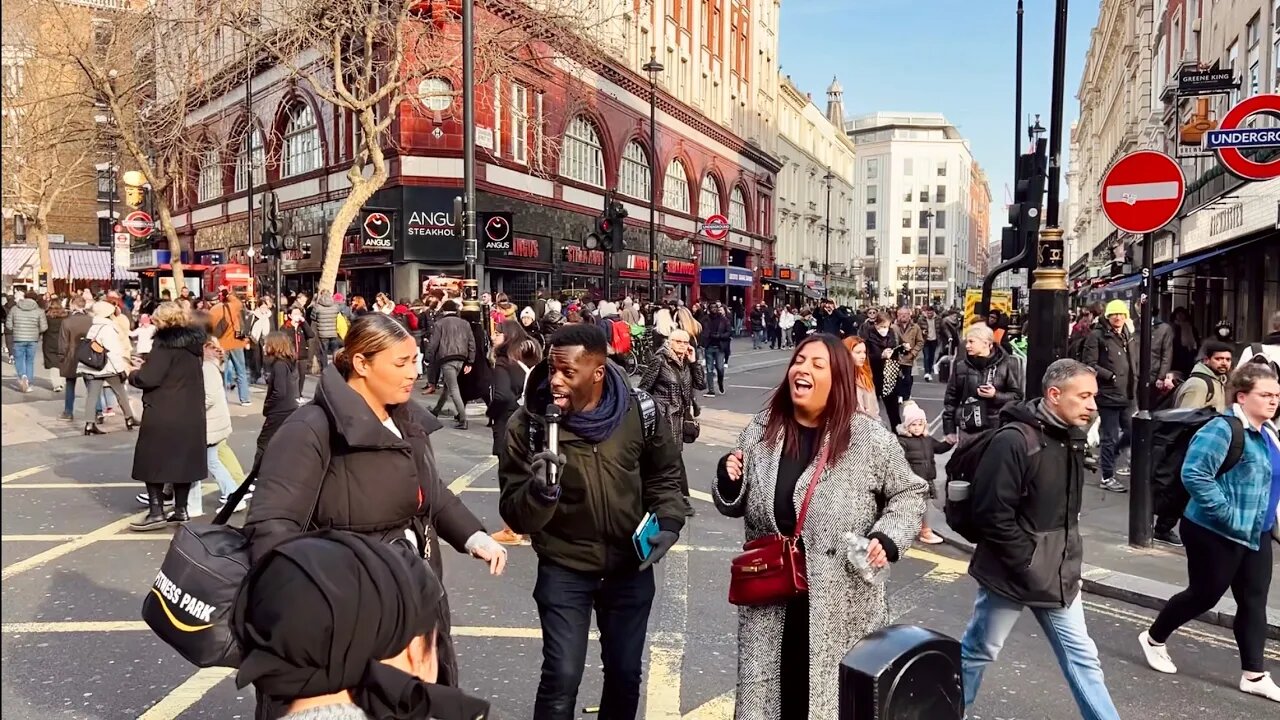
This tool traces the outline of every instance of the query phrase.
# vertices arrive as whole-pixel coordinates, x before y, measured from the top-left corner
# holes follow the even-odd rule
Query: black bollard
[[[892,625],[864,637],[846,655],[840,666],[839,720],[960,720],[963,716],[963,696],[961,682],[960,644],[957,640],[929,629],[910,625]]]

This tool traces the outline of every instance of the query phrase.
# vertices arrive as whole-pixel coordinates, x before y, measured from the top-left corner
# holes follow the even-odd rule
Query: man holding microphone
[[[605,681],[599,713],[600,720],[634,720],[639,702],[642,657],[655,587],[652,567],[675,543],[684,524],[686,503],[682,495],[680,449],[651,397],[632,388],[622,370],[607,360],[606,333],[594,325],[574,324],[562,327],[549,337],[547,359],[532,370],[526,383],[524,403],[509,420],[506,448],[499,461],[500,513],[513,532],[530,535],[540,563],[534,593],[543,635],[543,666],[532,720],[572,720],[584,668],[593,608],[600,632]]]

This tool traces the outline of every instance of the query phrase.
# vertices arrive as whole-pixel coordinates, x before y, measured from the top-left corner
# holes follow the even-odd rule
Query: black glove
[[[651,551],[648,557],[639,566],[638,571],[644,571],[648,569],[665,555],[678,540],[678,533],[668,530],[660,530],[653,538],[651,542]]]
[[[549,504],[557,502],[560,495],[561,485],[558,480],[561,476],[560,472],[566,463],[565,455],[557,455],[545,450],[534,455],[530,468],[534,494],[540,499]],[[548,483],[547,463],[555,463],[557,467],[557,482],[554,486]]]

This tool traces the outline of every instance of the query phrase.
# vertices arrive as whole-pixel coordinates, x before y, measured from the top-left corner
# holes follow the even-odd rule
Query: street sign
[[[123,227],[127,232],[135,237],[142,238],[150,235],[154,227],[151,216],[145,212],[140,210],[132,212],[126,216],[122,223]]]
[[[709,239],[718,240],[725,238],[729,234],[730,226],[727,217],[721,214],[713,214],[707,218],[703,226],[703,232]]]
[[[490,212],[488,213],[480,213],[481,219],[485,253],[496,255],[505,255],[510,253],[512,249],[512,212]]]
[[[1273,128],[1242,128],[1243,123],[1254,115],[1264,113],[1280,119],[1280,94],[1262,94],[1247,98],[1230,109],[1222,119],[1218,130],[1205,133],[1205,147],[1216,150],[1219,160],[1228,171],[1243,179],[1259,181],[1280,177],[1280,155],[1266,162],[1258,162],[1245,157],[1239,148],[1269,148],[1280,147],[1280,131]]]
[[[1102,208],[1108,219],[1121,231],[1133,234],[1143,234],[1160,229],[1176,216],[1183,203],[1185,191],[1185,178],[1181,168],[1173,158],[1157,151],[1138,151],[1125,156],[1115,163],[1105,175],[1102,184]]]
[[[113,233],[113,245],[116,250],[122,250],[129,251],[131,247],[131,242],[129,233],[121,232]]]
[[[367,248],[392,249],[393,245],[391,235],[392,225],[388,216],[382,212],[369,212],[362,223],[363,235],[362,247]]]

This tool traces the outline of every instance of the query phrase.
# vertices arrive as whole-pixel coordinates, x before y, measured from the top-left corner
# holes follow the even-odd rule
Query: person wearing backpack
[[[1099,388],[1097,399],[1101,428],[1100,487],[1111,492],[1126,493],[1129,489],[1117,479],[1117,460],[1122,452],[1129,447],[1132,433],[1132,415],[1130,409],[1135,399],[1138,386],[1138,341],[1128,328],[1129,308],[1124,300],[1112,300],[1105,307],[1105,320],[1096,326],[1084,343],[1080,361],[1095,368]]]
[[[1084,720],[1120,720],[1107,689],[1096,645],[1088,635],[1081,594],[1083,547],[1078,521],[1084,484],[1084,431],[1096,410],[1097,380],[1091,367],[1073,359],[1060,359],[1049,365],[1042,382],[1044,398],[1008,405],[1001,411],[1002,427],[986,431],[955,451],[947,470],[959,459],[977,460],[966,489],[973,523],[980,529],[968,573],[979,583],[973,616],[963,636],[961,654],[965,708],[973,706],[987,665],[995,661],[1024,608],[1030,609],[1053,648]],[[949,474],[948,503],[958,498],[960,489]]]
[[[1265,670],[1264,659],[1267,631],[1267,597],[1274,568],[1272,541],[1280,508],[1280,444],[1275,423],[1271,420],[1280,404],[1280,383],[1275,372],[1261,363],[1250,363],[1234,372],[1227,387],[1233,404],[1230,412],[1205,424],[1192,439],[1182,467],[1182,480],[1190,496],[1181,528],[1188,564],[1188,588],[1170,598],[1151,626],[1137,637],[1148,666],[1162,673],[1177,673],[1165,643],[1177,629],[1211,609],[1230,588],[1237,607],[1234,629],[1241,660],[1240,691],[1280,702],[1280,689]],[[1243,451],[1240,461],[1224,471],[1235,433],[1244,434]]]
[[[1204,344],[1200,360],[1184,382],[1178,386],[1173,405],[1178,408],[1211,408],[1220,413],[1226,412],[1227,404],[1226,382],[1230,373],[1232,362],[1232,348],[1227,344],[1214,340],[1208,340]]]
[[[1269,366],[1273,371],[1280,375],[1280,310],[1272,315],[1270,323],[1270,333],[1259,343],[1251,343],[1242,350],[1237,368],[1242,367],[1249,363],[1261,363]],[[1280,422],[1280,414],[1272,419]]]

